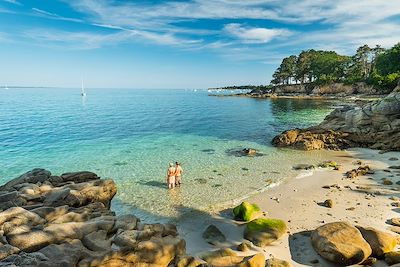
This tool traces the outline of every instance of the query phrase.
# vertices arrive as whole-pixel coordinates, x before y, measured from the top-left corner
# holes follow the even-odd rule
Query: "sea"
[[[314,164],[329,159],[329,152],[321,151],[306,152],[272,147],[271,140],[275,135],[289,128],[310,126],[321,122],[337,103],[333,101],[301,99],[261,99],[241,97],[209,97],[206,90],[96,89],[86,89],[87,97],[82,97],[78,88],[11,88],[7,90],[0,89],[0,184],[4,183],[34,168],[46,168],[56,175],[68,172],[85,170],[94,172],[103,178],[112,178],[119,189],[111,207],[118,213],[133,213],[146,222],[179,220],[194,211],[211,211],[232,205],[252,194],[265,190],[299,174],[292,166],[301,163]],[[184,171],[182,187],[168,190],[166,184],[166,173],[169,162],[180,161]],[[244,148],[254,148],[259,152],[255,157],[243,156],[237,152]]]

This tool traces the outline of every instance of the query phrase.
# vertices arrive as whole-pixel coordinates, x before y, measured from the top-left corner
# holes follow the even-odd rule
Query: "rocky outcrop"
[[[133,215],[126,215],[116,216],[114,212],[110,210],[110,203],[117,190],[113,181],[100,179],[95,173],[87,172],[80,172],[68,173],[57,176],[52,175],[49,171],[42,169],[34,169],[0,187],[0,266],[11,266],[112,266],[153,266],[157,267],[168,266],[174,263],[179,256],[185,254],[185,241],[179,237],[175,225],[145,224]]]
[[[372,95],[381,94],[382,90],[378,90],[374,86],[361,82],[352,84],[337,83],[333,83],[325,85],[307,84],[301,84],[279,85],[273,87],[266,90],[253,90],[249,95],[254,97],[261,96],[267,97],[282,96],[339,96],[362,95]],[[388,93],[390,92],[382,92],[384,93]]]
[[[324,119],[322,123],[317,126],[306,129],[295,129],[286,131],[277,136],[272,140],[272,144],[278,147],[290,147],[298,149],[307,150],[327,149],[334,150],[345,149],[351,147],[366,147],[376,149],[400,151],[400,84],[391,94],[377,101],[367,103],[360,107],[348,106],[336,109]]]

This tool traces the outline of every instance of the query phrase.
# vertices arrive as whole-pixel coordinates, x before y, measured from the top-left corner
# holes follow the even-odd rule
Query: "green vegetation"
[[[252,221],[247,224],[247,226],[248,230],[253,231],[274,230],[280,232],[285,232],[287,228],[287,227],[284,221],[277,219],[260,218]]]
[[[292,55],[284,59],[273,75],[273,79],[270,83],[274,85],[301,84],[315,84],[319,85],[340,82],[351,84],[357,82],[365,82],[377,86],[378,88],[393,89],[400,78],[400,42],[389,49],[384,49],[377,45],[375,48],[370,48],[367,44],[358,48],[355,55],[351,56],[340,55],[333,51],[312,50],[303,51],[298,55]]]
[[[260,208],[255,204],[251,204],[247,202],[242,202],[242,203],[233,209],[233,212],[235,220],[246,221],[246,222],[250,221],[254,219],[260,215]]]

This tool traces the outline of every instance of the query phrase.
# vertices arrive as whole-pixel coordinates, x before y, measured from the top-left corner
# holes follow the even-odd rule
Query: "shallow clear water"
[[[35,167],[47,168],[57,175],[69,171],[87,170],[95,172],[104,178],[113,178],[118,185],[118,193],[113,202],[114,209],[120,212],[133,212],[149,220],[175,218],[193,210],[209,210],[223,203],[227,203],[265,186],[272,181],[279,181],[294,174],[290,166],[299,163],[316,163],[329,156],[326,152],[304,152],[274,148],[269,143],[274,135],[288,128],[308,126],[320,122],[331,109],[334,103],[320,100],[257,99],[234,97],[208,97],[206,91],[165,90],[87,89],[87,98],[81,98],[79,89],[59,89],[27,88],[0,91],[0,182],[3,183]],[[164,183],[168,162],[181,161],[184,169],[183,186],[177,189],[168,191]],[[256,148],[264,156],[256,157],[238,157],[231,152],[246,147]]]

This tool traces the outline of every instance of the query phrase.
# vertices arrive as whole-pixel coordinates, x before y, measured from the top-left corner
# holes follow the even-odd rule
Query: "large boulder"
[[[233,213],[235,220],[244,221],[248,222],[249,221],[253,220],[260,216],[262,214],[259,207],[255,204],[251,204],[248,202],[242,202],[242,203],[233,209]]]
[[[376,229],[371,227],[364,227],[358,226],[357,228],[359,229],[361,233],[364,238],[369,244],[372,250],[372,254],[374,257],[381,258],[385,253],[392,252],[395,248],[397,245],[397,241],[396,237],[390,234]]]
[[[346,222],[332,222],[319,227],[311,235],[312,244],[317,253],[326,259],[337,264],[344,266],[361,263],[371,255],[372,251],[370,246],[364,239],[361,233],[357,228]]]
[[[284,221],[277,219],[258,218],[252,221],[247,224],[244,233],[244,238],[252,242],[255,246],[263,247],[268,245],[277,240],[286,233],[287,227]]]

